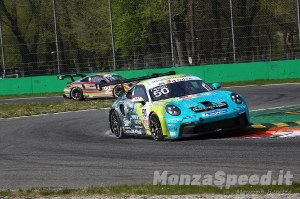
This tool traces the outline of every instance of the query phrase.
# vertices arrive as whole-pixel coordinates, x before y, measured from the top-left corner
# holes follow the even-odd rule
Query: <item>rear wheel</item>
[[[160,122],[158,117],[154,112],[152,115],[151,113],[150,119],[150,123],[149,123],[151,134],[154,140],[158,141],[162,141],[164,138]]]
[[[82,89],[78,88],[73,88],[70,93],[71,98],[75,100],[83,100],[84,98],[83,97],[83,93]]]
[[[110,127],[113,134],[118,138],[119,138],[119,139],[124,137],[124,135],[123,131],[119,117],[119,116],[116,110],[113,110],[110,114],[109,120],[110,124]]]
[[[118,85],[116,86],[115,86],[113,90],[113,94],[114,98],[118,98],[120,96],[124,94],[124,90],[123,90],[122,86]]]

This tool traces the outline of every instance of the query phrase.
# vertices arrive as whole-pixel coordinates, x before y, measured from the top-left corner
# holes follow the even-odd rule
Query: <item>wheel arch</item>
[[[151,111],[150,112],[148,118],[148,122],[150,122],[151,115],[156,114],[158,118],[162,129],[163,135],[169,137],[170,135],[169,131],[166,124],[166,120],[165,118],[167,117],[160,117],[159,114],[158,114],[153,110]],[[150,130],[149,133],[151,134]]]
[[[123,131],[124,129],[124,121],[123,120],[124,116],[121,112],[119,108],[113,107],[115,108],[111,108],[109,112],[109,119],[110,117],[112,112],[115,111],[118,113],[119,119],[122,126]],[[109,121],[110,123],[110,118]]]
[[[125,136],[124,131],[125,133],[124,129],[124,125],[122,119],[120,117],[119,111],[116,109],[112,108],[111,110],[110,108],[109,115],[109,124],[111,132],[114,134],[115,131],[113,131],[111,119],[113,111],[114,113],[115,111],[117,115],[118,121],[120,124],[121,125],[119,129],[120,129],[120,130],[119,134],[120,133],[117,137],[118,139],[119,137],[119,139],[124,137]]]

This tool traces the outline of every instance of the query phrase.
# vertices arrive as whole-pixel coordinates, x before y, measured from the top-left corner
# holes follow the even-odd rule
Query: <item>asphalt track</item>
[[[254,135],[259,130],[267,130],[256,128],[248,128],[242,131],[225,134],[219,134],[177,141],[167,141],[159,142],[146,138],[129,138],[118,140],[110,134],[107,118],[108,113],[107,109],[83,111],[6,119],[0,119],[0,189],[25,189],[42,187],[51,188],[69,188],[129,184],[152,184],[155,171],[168,171],[168,175],[172,174],[203,175],[213,175],[218,171],[223,171],[226,175],[263,175],[270,171],[272,172],[272,179],[277,180],[281,169],[284,174],[289,170],[293,175],[292,181],[300,182],[300,137],[294,136],[278,137],[274,136],[261,139],[245,139],[250,135]],[[297,116],[300,99],[300,84],[284,84],[279,85],[240,87],[232,87],[230,90],[240,93],[246,98],[251,114],[257,113],[253,119],[263,123],[262,118],[274,117],[270,110],[276,110],[280,107],[287,107],[292,114],[281,114],[286,123],[300,121],[300,116]]]

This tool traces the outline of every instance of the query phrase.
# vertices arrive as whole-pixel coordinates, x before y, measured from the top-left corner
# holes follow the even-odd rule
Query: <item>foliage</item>
[[[232,9],[229,1],[214,0],[210,1],[200,0],[178,0],[174,1],[156,0],[124,0],[120,1],[88,0],[83,1],[71,0],[55,0],[51,1],[33,0],[0,0],[1,19],[3,23],[3,35],[6,69],[8,74],[17,72],[22,76],[58,73],[59,58],[61,73],[108,71],[113,70],[113,44],[115,44],[116,55],[115,59],[118,69],[153,67],[161,67],[173,65],[173,61],[178,65],[193,65],[285,59],[288,52],[289,58],[295,58],[299,50],[299,40],[297,36],[297,12],[295,1],[290,0],[286,1],[276,0],[233,1]],[[110,21],[110,14],[112,14],[112,25]],[[56,35],[59,40],[56,44]],[[111,2],[111,10],[108,3]],[[113,35],[110,29],[113,28]],[[191,58],[192,62],[187,61]],[[169,9],[170,2],[171,13]],[[55,27],[55,18],[57,23]],[[170,26],[172,31],[170,35]]]

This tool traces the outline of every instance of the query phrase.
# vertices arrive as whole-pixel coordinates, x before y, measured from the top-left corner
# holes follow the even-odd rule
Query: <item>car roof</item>
[[[170,83],[172,80],[179,81],[185,81],[194,79],[198,80],[202,80],[202,79],[196,76],[188,74],[179,74],[175,75],[171,75],[159,77],[150,79],[144,80],[138,83],[140,84],[147,85],[147,86],[151,85],[156,86],[154,85],[159,85],[163,83],[166,84]],[[180,78],[185,78],[181,80],[180,79]]]
[[[95,73],[97,74],[93,74],[89,76],[106,76],[104,77],[114,75],[118,75],[120,74],[112,73]]]

